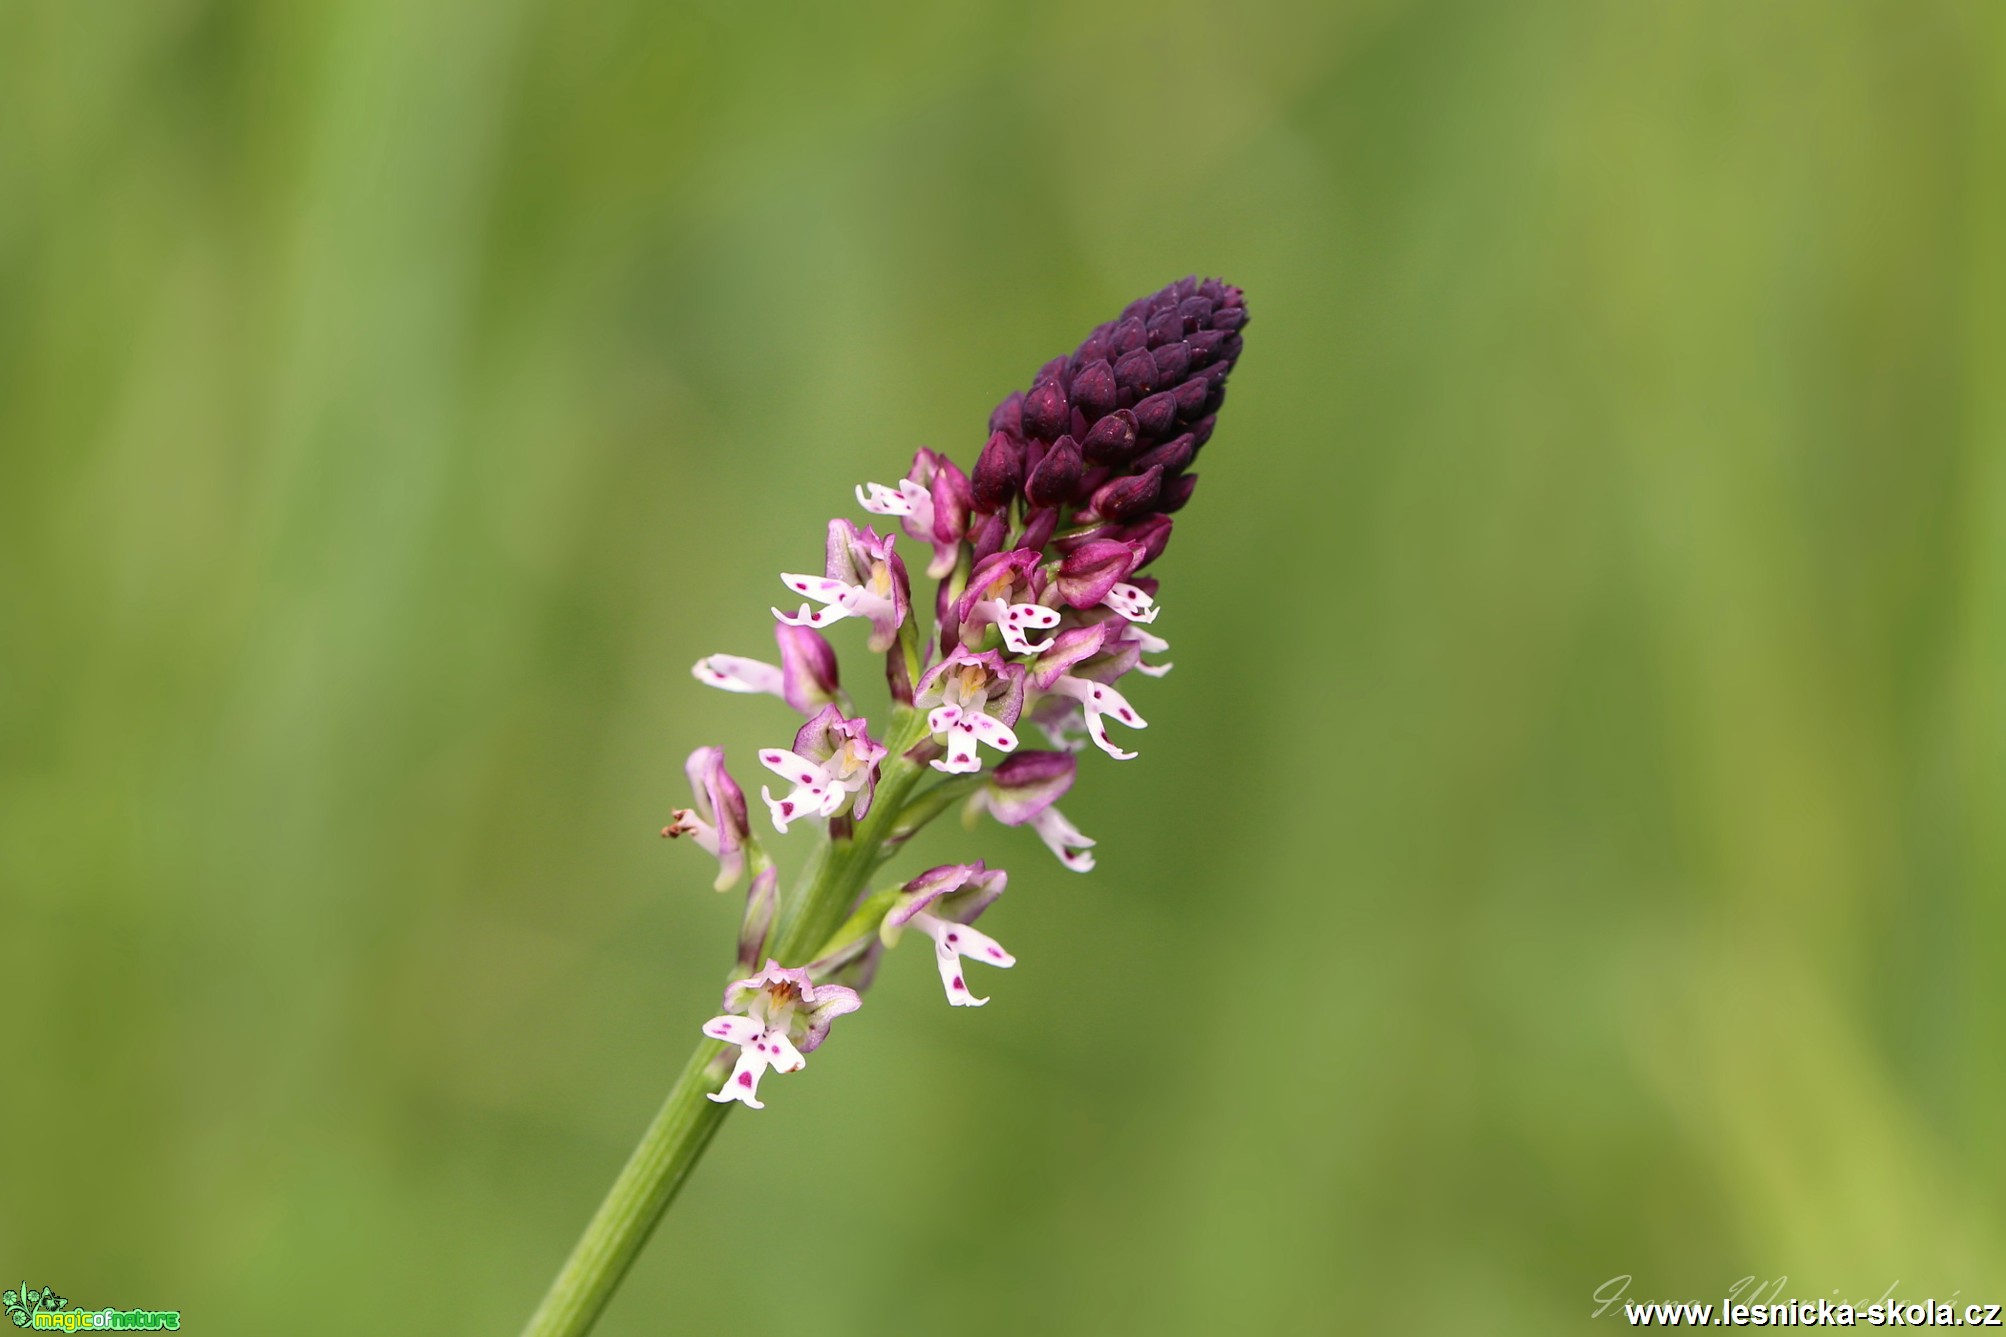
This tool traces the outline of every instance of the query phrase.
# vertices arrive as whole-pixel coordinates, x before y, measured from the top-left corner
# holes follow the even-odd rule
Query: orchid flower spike
[[[713,1100],[758,1106],[757,1085],[767,1071],[796,1071],[909,928],[931,939],[943,988],[952,1006],[982,1006],[964,974],[971,961],[1008,968],[1015,958],[973,923],[1004,891],[1008,876],[979,859],[933,868],[902,884],[865,896],[863,878],[927,822],[965,796],[970,828],[984,812],[1006,826],[1028,827],[1069,871],[1091,871],[1097,846],[1061,813],[1088,741],[1117,759],[1133,759],[1108,726],[1148,727],[1125,691],[1164,672],[1158,579],[1151,573],[1198,481],[1192,466],[1213,437],[1248,315],[1240,289],[1190,277],[1130,305],[998,406],[968,472],[943,453],[921,448],[896,484],[863,483],[855,499],[884,531],[838,516],[827,524],[823,572],[782,574],[798,611],[774,609],[778,662],[714,653],[693,667],[699,681],[728,692],[777,696],[805,718],[788,746],[761,749],[758,761],[786,784],[759,790],[777,830],[824,822],[829,850],[796,902],[781,906],[778,871],[753,839],[745,799],[717,748],[698,749],[685,767],[696,797],[664,834],[689,835],[718,861],[720,890],[752,876],[737,942],[740,979],[704,1032],[739,1047],[735,1066]],[[842,688],[837,652],[823,631],[852,617],[868,624],[870,652],[883,656],[892,712],[875,737]],[[938,583],[916,604],[898,538],[927,550],[926,576]],[[1022,748],[1018,732],[1027,718],[1053,740],[1048,750]],[[783,969],[774,954],[798,950],[809,965]]]

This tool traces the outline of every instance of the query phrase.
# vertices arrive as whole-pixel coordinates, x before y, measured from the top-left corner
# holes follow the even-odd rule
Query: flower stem
[[[734,1104],[709,1101],[708,1096],[721,1075],[710,1067],[728,1046],[706,1038],[698,1044],[670,1092],[524,1330],[523,1337],[580,1337],[590,1330]],[[768,953],[784,965],[806,964],[841,925],[881,859],[884,843],[903,816],[906,800],[926,768],[904,755],[923,735],[923,717],[909,709],[894,715],[889,746],[870,812],[846,840],[824,840],[804,871],[799,892],[785,904]]]
[[[714,1080],[706,1070],[727,1046],[706,1038],[699,1043],[668,1096],[524,1330],[524,1337],[572,1337],[589,1332],[646,1240],[732,1107],[706,1099]]]

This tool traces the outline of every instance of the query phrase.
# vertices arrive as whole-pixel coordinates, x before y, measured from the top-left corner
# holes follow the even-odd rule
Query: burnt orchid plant
[[[717,861],[716,890],[747,889],[735,970],[685,1069],[526,1329],[526,1337],[587,1332],[733,1104],[761,1110],[763,1079],[800,1070],[846,1014],[858,1011],[885,955],[916,934],[930,943],[948,1004],[981,1007],[977,972],[1015,964],[1006,947],[973,924],[1003,896],[1008,874],[977,859],[883,880],[878,873],[921,828],[950,808],[1033,830],[1067,870],[1091,871],[1094,845],[1058,809],[1088,745],[1119,761],[1135,757],[1123,742],[1147,723],[1121,688],[1126,677],[1164,675],[1155,579],[1143,573],[1163,552],[1198,479],[1191,466],[1212,435],[1248,315],[1239,288],[1190,277],[1130,305],[994,410],[987,441],[967,471],[946,455],[920,448],[903,480],[858,486],[855,500],[873,521],[830,520],[823,573],[783,573],[795,610],[774,608],[778,662],[716,653],[694,666],[697,679],[723,691],[775,695],[805,718],[790,742],[758,751],[759,798],[775,835],[816,828],[814,848],[787,897],[744,790],[718,747],[699,747],[685,764],[693,799],[665,828]],[[823,631],[851,618],[863,624],[868,654],[883,657],[890,715],[876,724],[860,715],[842,685],[838,654]],[[915,601],[905,551],[935,584],[931,599]],[[1034,728],[1046,746],[1025,745]]]

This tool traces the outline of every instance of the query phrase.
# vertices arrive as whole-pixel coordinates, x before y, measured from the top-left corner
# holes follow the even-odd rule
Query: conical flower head
[[[1074,527],[1090,526],[1097,537],[1124,539],[1189,502],[1197,478],[1188,471],[1213,431],[1229,375],[1239,356],[1247,311],[1241,289],[1215,280],[1191,277],[1130,304],[1117,319],[1095,329],[1073,354],[1047,363],[1028,390],[1012,394],[991,417],[992,437],[977,490],[981,509],[1005,506],[1004,489],[1013,489],[1030,511],[1051,512],[1070,507]]]

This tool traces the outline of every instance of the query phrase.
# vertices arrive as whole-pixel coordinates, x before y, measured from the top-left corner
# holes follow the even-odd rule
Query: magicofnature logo
[[[69,1298],[56,1295],[51,1287],[45,1286],[38,1291],[23,1283],[19,1288],[7,1290],[0,1298],[0,1305],[16,1327],[73,1332],[84,1330],[179,1330],[181,1314],[179,1310],[156,1311],[139,1309],[121,1310],[106,1308],[95,1310],[69,1309]]]

